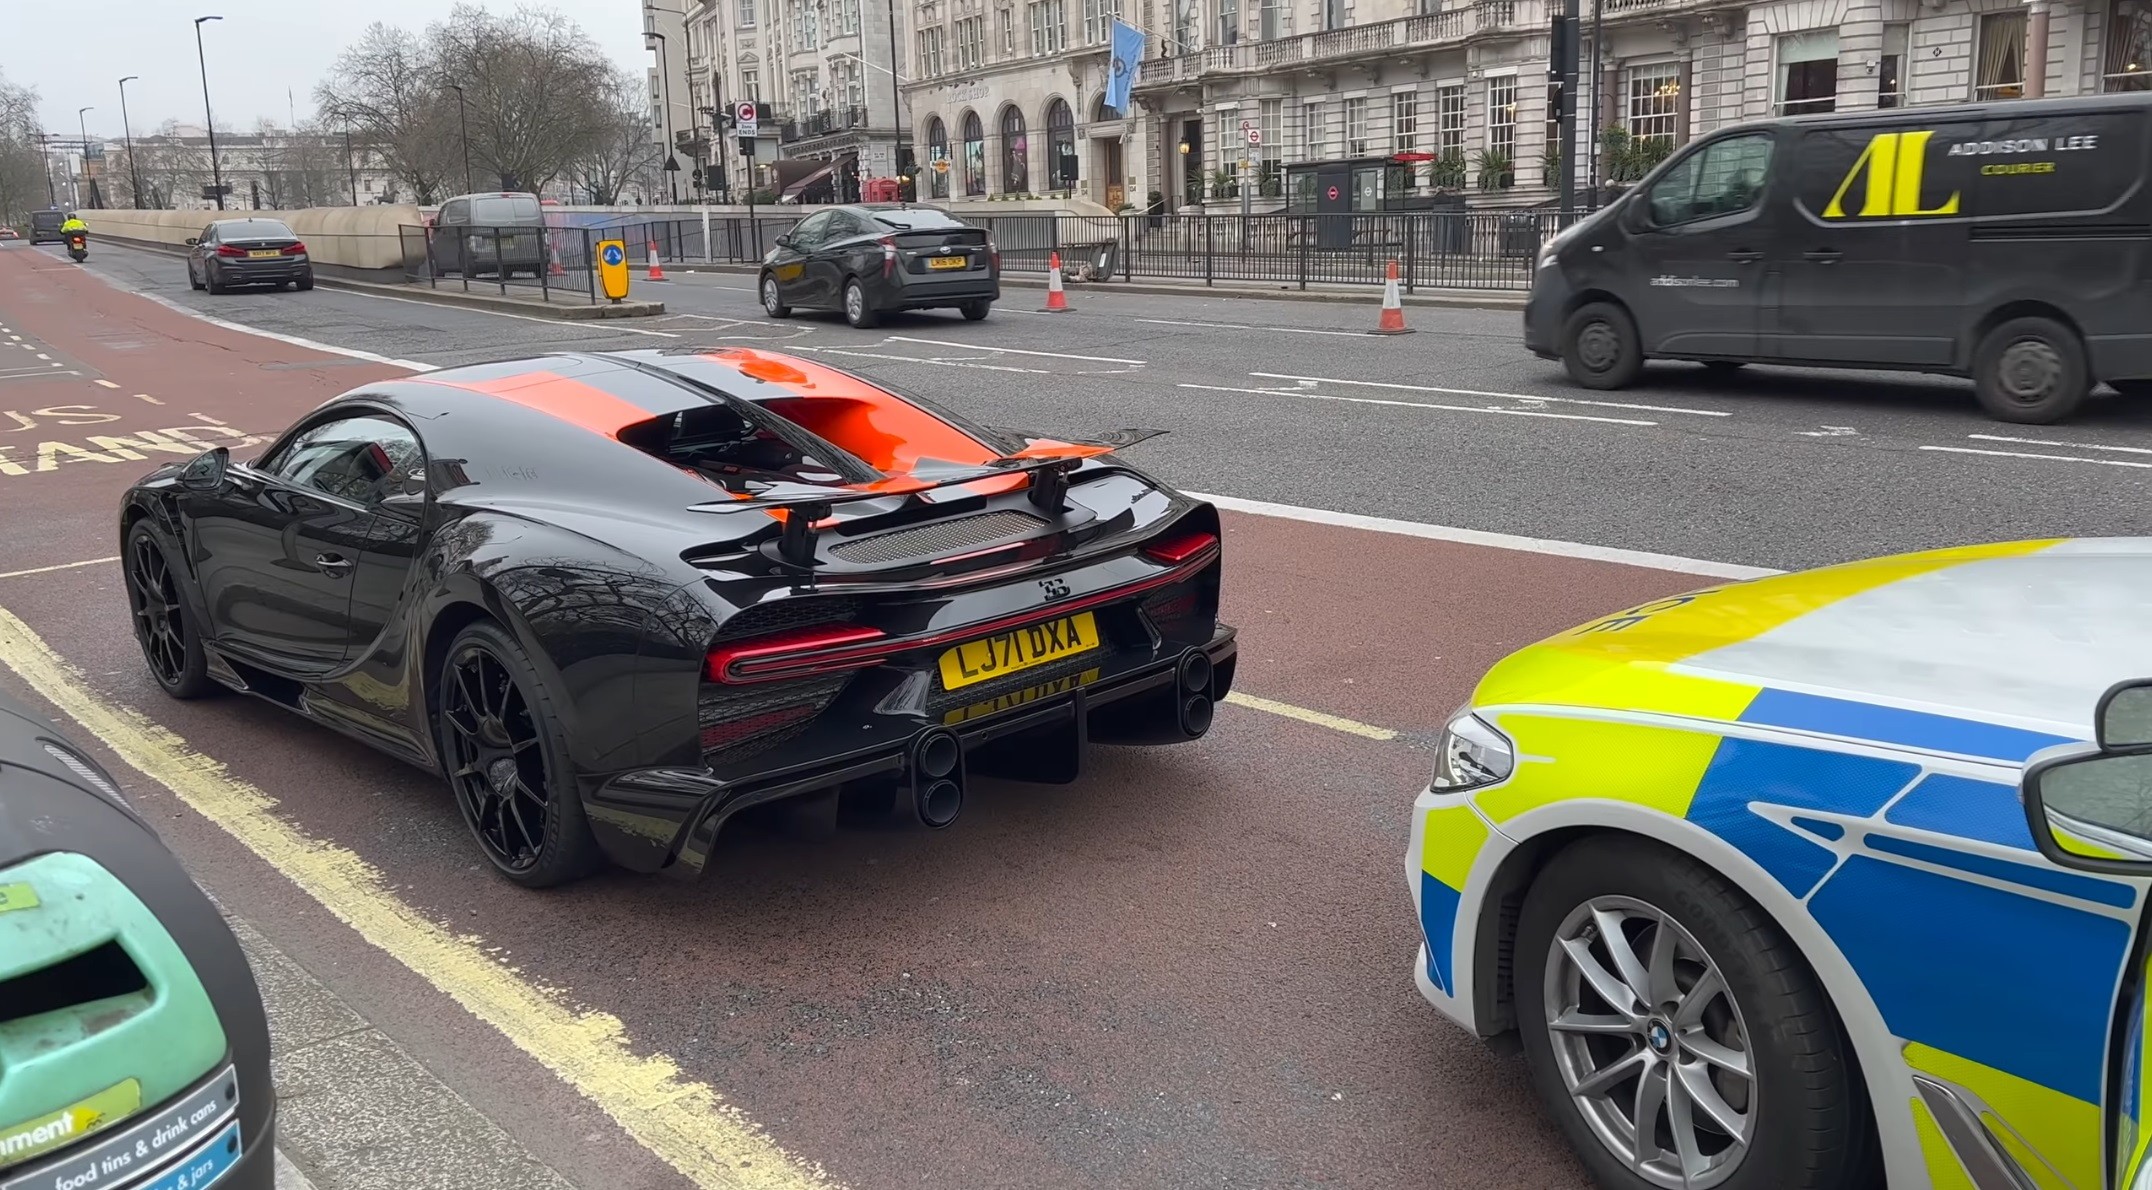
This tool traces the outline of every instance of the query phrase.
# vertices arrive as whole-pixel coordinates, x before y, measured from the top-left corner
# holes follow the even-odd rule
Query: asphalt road
[[[990,784],[949,832],[849,831],[824,839],[759,828],[730,833],[702,884],[605,876],[551,895],[523,893],[484,873],[439,781],[238,697],[177,705],[156,692],[128,635],[111,522],[116,494],[155,459],[268,434],[330,394],[402,371],[185,319],[129,290],[275,332],[435,365],[537,350],[754,342],[816,354],[994,423],[1062,432],[1135,425],[1174,431],[1134,450],[1171,481],[1233,496],[1759,565],[1806,565],[1896,548],[2002,535],[2142,531],[2148,417],[2111,401],[2081,424],[2027,435],[1981,420],[1961,385],[1916,380],[1762,373],[1711,389],[1694,369],[1667,369],[1648,387],[1591,405],[1516,347],[1512,314],[1411,310],[1419,334],[1384,340],[1348,333],[1374,315],[1360,306],[1074,294],[1075,314],[1028,314],[1038,291],[1014,291],[986,324],[923,315],[863,333],[826,318],[765,322],[739,276],[671,282],[668,319],[586,329],[334,291],[213,298],[187,291],[178,261],[106,247],[82,270],[44,253],[0,252],[0,606],[59,654],[124,726],[99,738],[126,753],[139,710],[187,768],[267,792],[267,814],[300,845],[231,829],[199,782],[151,778],[106,754],[171,842],[219,898],[573,1185],[616,1190],[682,1187],[684,1161],[637,1126],[668,1097],[661,1087],[553,1061],[562,1040],[483,1016],[485,996],[392,926],[408,917],[507,964],[494,974],[616,1023],[627,1050],[721,1096],[798,1161],[853,1187],[1171,1187],[1562,1188],[1582,1179],[1531,1101],[1520,1065],[1449,1029],[1413,992],[1403,849],[1410,796],[1426,780],[1431,735],[1485,667],[1519,645],[1603,611],[1704,584],[1696,575],[1257,516],[1227,516],[1227,617],[1243,629],[1241,692],[1315,713],[1299,719],[1230,704],[1204,742],[1168,750],[1100,749],[1085,780],[1063,789]],[[290,1148],[323,1190],[366,1184],[301,1135]],[[1997,442],[1978,433],[2070,442],[2068,448]],[[2102,462],[1959,453],[2003,449]]]

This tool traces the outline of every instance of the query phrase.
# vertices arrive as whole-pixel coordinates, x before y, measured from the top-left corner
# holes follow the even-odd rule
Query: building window
[[[740,97],[749,100],[759,101],[760,97],[759,88],[759,71],[754,69],[743,69],[740,75]]]
[[[1282,100],[1266,99],[1259,102],[1258,128],[1262,142],[1250,152],[1260,163],[1258,194],[1264,197],[1282,197],[1282,175],[1284,116]]]
[[[738,0],[737,13],[737,25],[741,28],[753,28],[756,24],[756,0]]]
[[[1192,53],[1197,49],[1200,24],[1196,0],[1174,0],[1173,51],[1180,54]]]
[[[1983,14],[1980,19],[1974,97],[1977,101],[2023,98],[2026,15],[2023,9]]]
[[[1879,72],[1878,103],[1879,108],[1897,108],[1905,102],[1904,90],[1910,26],[1904,24],[1885,25]]]
[[[1779,92],[1777,108],[1780,115],[1834,111],[1838,68],[1838,35],[1836,30],[1815,30],[1781,36],[1778,43],[1777,87]]]
[[[1288,10],[1284,0],[1261,0],[1259,37],[1267,41],[1280,39],[1288,35]]]
[[[1121,0],[1083,0],[1083,36],[1085,45],[1101,45],[1110,43],[1113,23],[1121,14]]]
[[[964,191],[966,196],[983,196],[987,191],[985,141],[981,122],[976,112],[966,112],[962,122]]]
[[[1000,56],[1003,61],[1017,57],[1017,20],[1013,7],[1005,5],[999,10],[1000,20]]]
[[[1369,151],[1368,104],[1366,98],[1347,98],[1344,102],[1344,113],[1346,145],[1346,156],[1351,157],[1365,156]]]
[[[1345,27],[1345,0],[1322,0],[1323,29],[1334,30]]]
[[[1467,93],[1464,85],[1440,87],[1437,92],[1437,152],[1444,156],[1456,155],[1461,157],[1465,150],[1467,123]]]
[[[2103,65],[2102,90],[2108,92],[2152,90],[2152,9],[2137,0],[2112,0],[2108,12],[2105,54]]]
[[[820,92],[816,71],[800,71],[791,73],[790,78],[794,118],[804,120],[817,114],[820,108]]]
[[[862,69],[859,61],[855,58],[846,57],[833,60],[830,65],[833,89],[841,94],[844,107],[860,110],[864,105],[864,90]]]
[[[1057,98],[1049,103],[1044,117],[1048,147],[1048,189],[1055,191],[1073,190],[1078,181],[1078,160],[1075,142],[1073,113],[1065,101]]]
[[[927,127],[929,198],[946,199],[949,195],[949,171],[952,165],[949,160],[948,132],[945,124],[938,116],[931,119]]]
[[[832,36],[845,35],[856,35],[859,31],[860,13],[859,0],[834,0],[836,27]]]
[[[922,78],[937,76],[942,73],[943,55],[943,28],[931,27],[918,31],[918,60],[916,69]]]
[[[956,55],[956,69],[962,71],[978,69],[983,63],[985,33],[983,17],[974,16],[957,20],[954,25]]]
[[[1056,53],[1066,48],[1065,0],[1034,0],[1028,6],[1031,51],[1034,56]]]
[[[1498,154],[1507,162],[1514,163],[1517,104],[1517,87],[1515,75],[1487,79],[1487,151],[1490,156]]]
[[[1679,68],[1674,62],[1633,67],[1630,71],[1627,101],[1627,130],[1635,140],[1661,140],[1670,148],[1677,136],[1680,104]]]
[[[1324,105],[1318,101],[1304,104],[1302,124],[1302,159],[1310,161],[1323,160],[1328,151]]]
[[[1239,44],[1239,0],[1218,0],[1218,27],[1216,44],[1223,46]]]
[[[802,3],[794,7],[794,25],[795,47],[802,50],[817,48],[820,42],[817,10],[812,5]]]
[[[1397,92],[1391,96],[1393,144],[1394,152],[1417,152],[1419,141],[1418,117],[1419,109],[1419,96],[1417,92]]]
[[[1003,158],[1003,194],[1021,194],[1028,192],[1028,147],[1024,120],[1020,109],[1012,105],[1004,109],[1000,122]]]

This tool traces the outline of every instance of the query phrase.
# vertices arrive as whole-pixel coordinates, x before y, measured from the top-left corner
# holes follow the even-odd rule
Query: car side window
[[[213,223],[205,227],[198,238],[200,243],[211,243],[215,242],[216,224]]]
[[[1758,134],[1730,137],[1711,144],[1679,161],[1653,185],[1647,198],[1651,223],[1662,228],[1738,213],[1757,205],[1767,184],[1773,148],[1772,136]]]
[[[466,219],[467,204],[461,200],[453,200],[443,206],[439,216],[439,222],[443,224],[462,224]]]
[[[402,490],[407,477],[424,474],[423,451],[414,434],[404,425],[380,415],[363,414],[317,423],[294,436],[260,466],[262,471],[283,481],[355,503],[371,504]]]
[[[801,248],[814,248],[827,240],[834,216],[834,212],[823,211],[810,216],[799,224],[792,233],[792,241],[795,246]]]

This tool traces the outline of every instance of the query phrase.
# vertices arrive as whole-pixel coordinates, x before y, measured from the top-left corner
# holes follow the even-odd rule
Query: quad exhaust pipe
[[[954,822],[962,810],[966,780],[962,744],[954,732],[930,731],[919,737],[913,748],[909,766],[913,808],[921,823],[931,829],[942,829]]]
[[[1214,704],[1211,694],[1214,674],[1213,665],[1206,653],[1192,649],[1183,659],[1178,669],[1178,721],[1181,731],[1191,739],[1203,736],[1211,725],[1214,713]]]

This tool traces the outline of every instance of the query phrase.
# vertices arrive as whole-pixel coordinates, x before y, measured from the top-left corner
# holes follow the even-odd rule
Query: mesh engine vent
[[[1002,509],[832,544],[830,553],[842,561],[865,564],[890,562],[962,550],[1036,529],[1047,523],[1042,519],[1020,511]]]

